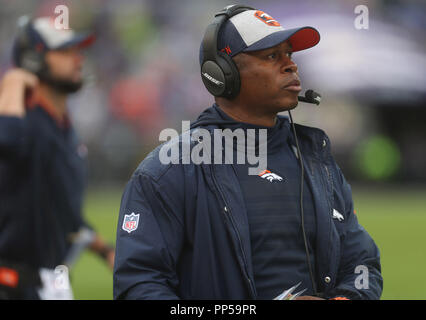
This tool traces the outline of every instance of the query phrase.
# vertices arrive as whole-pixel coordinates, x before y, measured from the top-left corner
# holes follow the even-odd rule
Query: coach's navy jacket
[[[87,175],[85,152],[81,152],[81,145],[73,128],[66,122],[60,122],[51,115],[46,104],[38,104],[27,110],[25,117],[0,116],[0,263],[12,263],[36,270],[42,267],[52,269],[63,262],[71,244],[70,235],[86,224],[83,219],[81,210]]]
[[[232,165],[184,164],[161,164],[159,157],[161,145],[147,156],[134,173],[127,185],[122,198],[118,224],[114,276],[114,299],[257,299],[256,290],[254,285],[247,214],[240,186]],[[318,289],[326,299],[341,296],[351,299],[379,299],[382,291],[382,282],[379,250],[367,232],[359,225],[354,212],[350,187],[331,155],[329,139],[324,132],[318,129],[296,125],[305,167],[305,176],[312,190],[316,212],[317,232],[315,277]],[[192,126],[191,134],[201,127],[211,131],[225,121],[220,118],[214,108],[208,108]],[[333,208],[342,213],[344,220],[332,219]],[[134,223],[129,228],[124,218],[133,214]],[[191,139],[191,149],[206,141]],[[181,136],[173,142],[185,146],[185,139]]]

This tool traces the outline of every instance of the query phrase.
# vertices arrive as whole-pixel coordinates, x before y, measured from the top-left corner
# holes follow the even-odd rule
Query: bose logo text
[[[222,86],[223,84],[224,83],[214,78],[205,72],[202,75],[209,80],[215,84],[219,86]]]

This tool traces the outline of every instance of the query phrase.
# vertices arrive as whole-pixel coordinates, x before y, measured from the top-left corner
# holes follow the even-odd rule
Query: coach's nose
[[[290,58],[287,58],[287,60],[285,64],[284,64],[282,68],[284,72],[293,73],[297,73],[298,69],[298,68],[297,64],[293,62]]]

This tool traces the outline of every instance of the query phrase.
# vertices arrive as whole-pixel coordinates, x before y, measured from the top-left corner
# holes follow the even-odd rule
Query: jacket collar
[[[29,109],[33,109],[39,107],[46,112],[48,116],[52,119],[59,128],[65,129],[70,127],[70,120],[67,113],[61,115],[58,110],[51,101],[37,91],[35,91],[29,100],[27,104]]]

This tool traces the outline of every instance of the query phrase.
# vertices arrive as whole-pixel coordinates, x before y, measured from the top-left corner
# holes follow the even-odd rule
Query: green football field
[[[382,272],[384,280],[384,288],[382,299],[426,299],[426,188],[371,188],[353,187],[353,191],[355,207],[359,221],[375,240],[381,252]],[[112,299],[112,272],[104,262],[90,252],[85,252],[71,271],[72,282],[75,299]],[[115,241],[116,226],[121,195],[121,189],[99,189],[88,192],[85,211],[87,219],[98,231],[103,237],[111,242]]]

